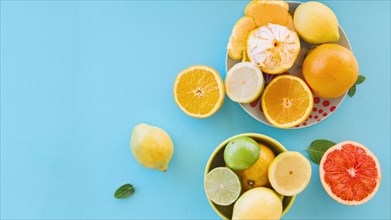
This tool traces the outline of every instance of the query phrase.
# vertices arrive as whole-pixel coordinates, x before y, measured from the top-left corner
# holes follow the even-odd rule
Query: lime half
[[[208,173],[205,179],[204,186],[208,199],[212,200],[215,203],[219,205],[226,206],[231,204],[235,202],[238,198],[241,192],[241,185],[239,177],[230,169],[225,167],[219,167],[214,169]]]
[[[243,62],[237,64],[230,69],[227,74],[225,81],[226,92],[229,98],[233,101],[241,103],[249,103],[257,99],[260,95],[264,87],[264,80],[263,75],[261,71],[254,63],[248,62]]]

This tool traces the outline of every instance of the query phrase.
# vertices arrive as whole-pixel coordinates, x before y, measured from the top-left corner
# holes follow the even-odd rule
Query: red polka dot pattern
[[[328,99],[322,98],[314,95],[314,105],[311,113],[307,119],[301,124],[296,126],[296,128],[301,128],[315,124],[321,121],[332,114],[343,100],[345,96],[336,97],[338,98]],[[241,104],[244,109],[251,115],[258,120],[266,124],[271,124],[267,120],[263,112],[260,96],[258,99],[248,104]],[[300,65],[290,69],[292,70],[288,73],[282,73],[285,74],[294,75],[302,78],[301,66]],[[263,73],[265,82],[265,86],[278,75],[272,75]]]

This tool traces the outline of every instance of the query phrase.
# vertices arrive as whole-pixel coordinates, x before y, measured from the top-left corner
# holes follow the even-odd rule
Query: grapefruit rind
[[[338,202],[345,205],[354,206],[363,204],[369,201],[376,193],[380,186],[382,176],[381,173],[381,169],[380,164],[376,157],[368,148],[361,144],[353,141],[344,141],[342,142],[337,144],[329,148],[324,154],[320,162],[319,169],[319,174],[322,185],[329,196]],[[359,147],[365,151],[366,155],[367,155],[373,159],[376,165],[376,168],[378,172],[377,179],[376,178],[377,183],[375,187],[372,192],[368,194],[368,196],[363,199],[364,200],[356,201],[357,200],[348,201],[341,198],[334,194],[329,186],[324,179],[325,172],[324,169],[324,164],[327,159],[327,156],[333,151],[342,149],[342,147],[346,145],[349,144]]]

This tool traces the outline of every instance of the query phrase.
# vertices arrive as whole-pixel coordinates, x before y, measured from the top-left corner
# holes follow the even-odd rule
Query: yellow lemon
[[[162,129],[158,127],[152,126],[145,124],[139,124],[133,128],[130,144],[131,150],[136,160],[142,165],[147,168],[156,169],[162,171],[166,171],[168,167],[169,161],[171,160],[174,150],[174,146],[172,141],[169,135]]]
[[[338,27],[338,20],[336,16],[330,8],[319,2],[313,1],[300,4],[295,11],[293,20],[296,31],[298,32],[301,38],[310,43],[315,44],[320,44],[337,41],[340,37]]]
[[[232,219],[244,220],[245,219],[260,219],[264,220],[269,219],[280,219],[283,209],[282,202],[275,192],[269,188],[263,187],[258,187],[250,190],[241,195],[234,205]]]

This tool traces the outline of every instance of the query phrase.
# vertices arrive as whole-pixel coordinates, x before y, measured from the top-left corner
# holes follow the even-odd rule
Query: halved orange
[[[309,87],[303,80],[298,77],[289,75],[283,75],[277,77],[271,81],[264,91],[261,100],[263,111],[267,120],[275,127],[284,128],[291,128],[305,121],[309,116],[312,110],[314,104],[313,99],[313,95]]]
[[[224,100],[225,93],[224,92],[224,87],[222,79],[219,73],[211,67],[200,65],[192,66],[179,73],[175,81],[174,88],[174,95],[175,101],[182,111],[192,117],[201,118],[205,118],[214,114],[221,106]]]

